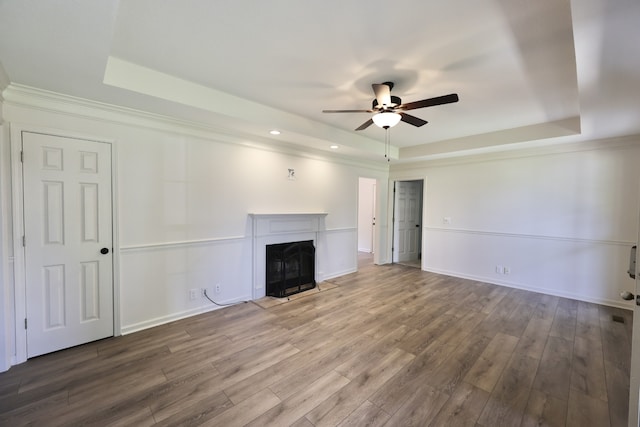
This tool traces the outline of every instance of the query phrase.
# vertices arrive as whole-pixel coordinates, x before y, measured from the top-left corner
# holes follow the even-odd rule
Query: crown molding
[[[631,135],[574,142],[548,143],[541,145],[536,141],[523,144],[515,144],[508,150],[485,153],[474,153],[454,157],[434,159],[396,164],[391,164],[390,173],[399,173],[412,170],[428,168],[452,166],[456,165],[504,160],[552,155],[565,154],[585,151],[622,149],[640,147],[640,134]],[[538,144],[532,148],[531,144]]]
[[[386,174],[389,169],[388,163],[342,156],[338,153],[327,152],[297,145],[293,142],[271,139],[241,132],[235,129],[225,128],[200,122],[186,120],[164,115],[77,97],[19,84],[11,83],[3,92],[5,105],[30,109],[56,114],[61,114],[76,118],[93,120],[108,124],[125,125],[181,135],[186,135],[222,143],[237,145],[295,156],[365,168]]]

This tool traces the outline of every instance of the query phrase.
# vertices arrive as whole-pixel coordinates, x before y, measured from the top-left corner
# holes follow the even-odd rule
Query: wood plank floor
[[[414,426],[627,426],[627,418],[632,312],[546,295],[438,275],[402,265],[375,266],[363,256],[360,271],[319,285],[321,289],[280,304],[244,303],[122,337],[113,338],[35,358],[0,375],[0,426],[36,425],[41,426],[111,425],[132,426],[162,425],[255,426]],[[613,322],[612,315],[621,316],[625,323]]]

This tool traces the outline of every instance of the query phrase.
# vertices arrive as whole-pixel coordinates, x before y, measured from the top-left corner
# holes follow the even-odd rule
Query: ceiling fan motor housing
[[[391,105],[386,106],[386,108],[398,106],[402,104],[401,99],[401,98],[396,96],[390,95],[391,101]],[[372,103],[372,109],[376,110],[377,109],[382,109],[382,107],[378,108],[378,103],[377,99],[374,99]]]

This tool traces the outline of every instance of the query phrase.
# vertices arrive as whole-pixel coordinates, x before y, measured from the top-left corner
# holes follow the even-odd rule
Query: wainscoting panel
[[[220,304],[251,300],[251,238],[232,238],[202,241],[182,242],[172,242],[164,244],[141,245],[121,250],[121,268],[122,332],[127,333],[219,308],[201,295],[201,290],[206,289],[208,295]],[[193,289],[196,293],[195,299],[190,299]],[[219,284],[219,292],[215,291]]]
[[[325,266],[324,270],[315,274],[325,280],[351,273],[357,271],[357,227],[352,228],[346,228],[327,230],[322,237],[325,241],[320,246],[321,252],[316,255],[323,259],[322,265]]]
[[[633,289],[634,283],[627,275],[629,252],[633,242],[580,239],[546,236],[523,235],[463,230],[433,228],[425,228],[424,251],[426,270],[444,274],[586,301],[626,308],[631,307],[619,297],[620,291]]]
[[[120,281],[122,333],[126,334],[220,308],[201,296],[201,290],[206,289],[208,295],[221,305],[252,300],[252,236],[142,244],[120,248]],[[327,230],[317,234],[316,250],[317,264],[323,269],[315,271],[318,282],[357,271],[357,227]],[[290,233],[289,237],[296,239],[309,237],[308,233]],[[196,299],[190,299],[192,290],[196,290]],[[216,285],[220,285],[220,291],[216,293]]]

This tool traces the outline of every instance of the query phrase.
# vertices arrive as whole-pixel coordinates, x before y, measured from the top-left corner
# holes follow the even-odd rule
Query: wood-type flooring
[[[625,310],[430,273],[402,265],[375,266],[364,256],[358,272],[320,284],[320,290],[273,304],[244,303],[124,336],[107,339],[29,360],[0,375],[0,426],[73,426],[85,425],[140,426],[383,426],[627,426],[632,312]],[[619,315],[624,323],[612,319]]]

